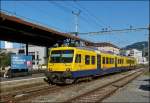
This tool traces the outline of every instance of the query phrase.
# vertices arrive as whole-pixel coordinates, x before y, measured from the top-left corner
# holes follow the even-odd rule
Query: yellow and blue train
[[[51,48],[50,51],[48,63],[48,70],[45,74],[46,76],[45,81],[46,81],[51,84],[57,84],[62,83],[69,84],[74,82],[79,79],[87,77],[93,77],[106,74],[122,71],[132,69],[134,69],[136,65],[136,61],[135,59],[130,57],[117,55],[103,52],[97,51],[93,49],[82,47],[59,47],[55,48]]]

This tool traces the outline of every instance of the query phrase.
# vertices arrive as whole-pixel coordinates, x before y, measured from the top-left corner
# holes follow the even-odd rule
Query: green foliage
[[[0,67],[3,67],[10,66],[11,60],[11,53],[3,53],[1,54],[0,55]]]

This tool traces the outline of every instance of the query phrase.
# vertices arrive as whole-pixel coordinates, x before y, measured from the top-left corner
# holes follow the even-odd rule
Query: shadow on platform
[[[142,85],[138,88],[145,91],[150,91],[150,78],[142,80],[143,81],[149,82],[147,83],[149,84]]]

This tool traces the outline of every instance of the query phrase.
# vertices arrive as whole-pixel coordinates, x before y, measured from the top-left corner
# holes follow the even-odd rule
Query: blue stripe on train
[[[106,70],[100,69],[88,70],[78,71],[72,72],[73,79],[74,78],[83,77],[93,75],[100,75],[112,73],[117,72],[119,72],[123,70],[127,70],[127,68],[110,68],[112,69],[108,68],[110,69],[104,69]]]

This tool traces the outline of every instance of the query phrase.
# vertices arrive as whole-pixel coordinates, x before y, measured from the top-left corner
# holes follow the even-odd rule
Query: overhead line
[[[56,4],[54,5],[60,8],[60,9],[66,12],[66,11],[72,13],[72,10],[68,9],[68,8],[57,3],[53,1],[48,1],[51,3]],[[88,24],[90,25],[88,26],[92,26],[88,23],[90,22],[87,20],[88,19],[82,16],[80,16],[83,21]],[[93,28],[94,28],[94,27],[93,26]]]
[[[120,32],[128,32],[135,31],[148,30],[148,28],[136,28],[132,29],[127,29],[115,30],[101,31],[93,32],[79,33],[80,34],[102,34],[107,33]]]
[[[105,24],[99,19],[91,12],[83,6],[76,1],[73,2],[77,3],[75,4],[86,11],[91,17],[95,18],[96,22],[97,20],[97,24],[98,24],[102,27],[104,27],[100,25],[102,24],[99,24],[99,20],[103,25],[107,25]]]
[[[104,27],[102,26],[97,22],[93,19],[90,17],[93,17],[89,14],[84,12],[81,14],[85,14],[86,17],[84,17],[84,16],[82,17],[87,19],[88,16],[90,20],[91,18],[91,22],[92,21],[96,24],[94,25],[98,27]],[[72,7],[79,10],[83,9],[84,8],[78,7],[77,7],[74,5],[72,5]],[[64,2],[66,3],[64,4],[69,6],[68,2]],[[86,12],[87,12],[88,11],[86,11]],[[87,14],[89,15],[86,15]],[[100,29],[101,28],[99,28],[99,29]],[[85,10],[84,10],[84,11],[85,11]]]

